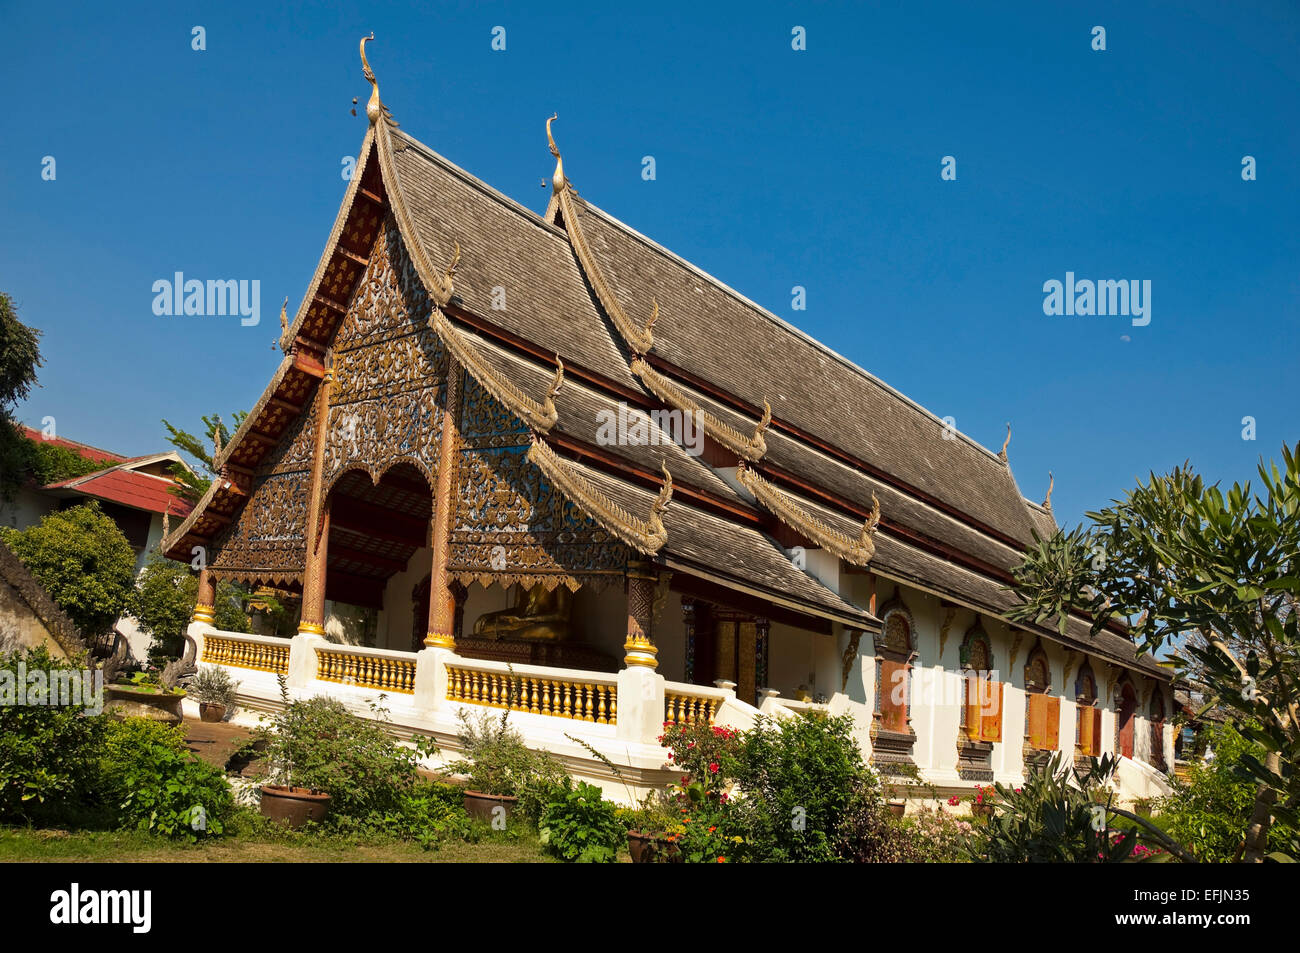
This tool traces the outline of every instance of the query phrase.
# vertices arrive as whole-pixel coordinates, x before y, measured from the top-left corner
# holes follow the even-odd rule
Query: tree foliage
[[[167,441],[198,464],[193,472],[180,464],[173,464],[170,470],[177,483],[171,490],[174,494],[195,504],[210,487],[213,478],[217,475],[214,463],[217,442],[224,448],[233,435],[220,416],[214,414],[201,416],[205,440],[174,426],[164,418],[162,422],[168,433]],[[243,411],[236,411],[232,416],[235,429],[239,428],[247,413]]]
[[[156,660],[176,658],[183,654],[183,639],[197,600],[198,579],[186,565],[154,553],[150,557],[139,578],[128,609],[139,623],[142,630],[153,637],[150,654]],[[245,631],[249,621],[244,606],[247,594],[243,589],[224,582],[217,582],[214,627],[227,631]]]
[[[0,292],[0,498],[9,499],[21,485],[32,465],[31,447],[13,417],[16,404],[29,396],[31,388],[37,381],[37,369],[42,363],[39,347],[39,332],[19,322],[12,298]]]
[[[105,634],[127,607],[133,589],[136,557],[129,543],[114,521],[101,511],[97,502],[91,501],[85,504],[48,514],[40,522],[23,530],[0,529],[0,536],[88,640],[94,640]]]
[[[1071,608],[1092,614],[1094,635],[1115,618],[1127,620],[1139,648],[1153,652],[1168,644],[1181,652],[1185,675],[1215,703],[1229,710],[1247,737],[1266,753],[1263,759],[1244,752],[1239,767],[1257,786],[1247,833],[1245,860],[1263,859],[1272,817],[1282,817],[1294,827],[1300,796],[1297,684],[1300,680],[1300,644],[1295,607],[1300,595],[1300,446],[1282,448],[1283,464],[1259,464],[1260,490],[1236,483],[1227,491],[1206,483],[1186,465],[1137,487],[1102,511],[1087,513],[1091,524],[1036,541],[1015,573],[1015,587],[1025,601],[1007,614],[1015,621],[1056,622],[1063,633]]]

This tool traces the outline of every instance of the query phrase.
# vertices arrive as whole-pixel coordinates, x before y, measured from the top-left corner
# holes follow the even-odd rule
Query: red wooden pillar
[[[191,621],[212,624],[215,618],[215,585],[209,569],[205,567],[198,572],[198,589],[195,607]]]
[[[456,601],[448,568],[450,535],[455,505],[455,476],[459,462],[459,420],[461,408],[461,371],[459,363],[449,357],[442,421],[440,452],[434,496],[431,532],[432,561],[427,634],[424,643],[426,647],[455,650]]]
[[[315,396],[315,427],[312,465],[305,530],[306,554],[303,581],[303,593],[298,634],[322,635],[324,631],[324,609],[329,521],[328,505],[324,499],[323,478],[324,453],[329,423],[330,390],[334,379],[331,359]]]
[[[644,666],[653,669],[657,667],[657,648],[653,643],[651,628],[655,586],[657,577],[652,564],[639,561],[629,564],[626,576],[627,610],[627,637],[625,643],[625,665],[630,666]]]

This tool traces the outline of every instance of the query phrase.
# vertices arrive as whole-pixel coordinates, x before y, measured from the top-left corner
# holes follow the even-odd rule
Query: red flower
[[[710,826],[708,830],[709,833],[713,833],[717,830],[716,826]]]
[[[709,771],[716,774],[719,770],[719,766],[716,761],[709,764]]]
[[[720,855],[717,859],[718,864],[719,863],[724,863],[726,862],[726,858]]]
[[[954,795],[949,798],[947,802],[949,806],[955,806],[960,803],[960,798],[956,795]]]

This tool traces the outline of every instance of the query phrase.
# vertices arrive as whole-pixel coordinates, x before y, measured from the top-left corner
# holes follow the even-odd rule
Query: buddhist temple
[[[1170,676],[1117,628],[1091,635],[1089,619],[1072,618],[1065,632],[1004,621],[1012,570],[1035,535],[1056,532],[1050,505],[1024,499],[1012,474],[1007,444],[996,453],[963,436],[868,372],[636,231],[581,194],[581,143],[562,158],[558,117],[538,122],[539,160],[553,169],[545,214],[526,209],[424,145],[393,117],[367,60],[367,38],[360,42],[370,124],[314,277],[280,341],[283,358],[265,390],[216,461],[221,477],[163,544],[168,556],[200,567],[199,601],[190,630],[204,662],[238,669],[242,706],[252,712],[278,705],[277,676],[297,695],[333,693],[359,707],[383,693],[399,731],[432,734],[452,752],[459,710],[507,710],[529,743],[551,751],[622,800],[674,778],[655,739],[665,720],[740,725],[810,710],[853,715],[863,753],[886,777],[919,776],[943,792],[1022,777],[1026,763],[1052,753],[1124,755],[1119,782],[1131,798],[1157,791],[1172,753]],[[213,585],[222,578],[301,594],[301,622],[293,640],[212,628]],[[343,618],[367,618],[363,639],[339,638]]]

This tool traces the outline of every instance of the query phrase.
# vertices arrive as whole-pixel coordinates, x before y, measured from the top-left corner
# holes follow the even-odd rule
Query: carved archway
[[[875,649],[877,672],[872,738],[872,763],[886,773],[897,773],[900,765],[911,765],[916,734],[911,724],[911,670],[915,656],[915,624],[912,614],[897,596],[881,608],[882,629],[875,639]]]
[[[958,774],[964,780],[986,783],[993,781],[992,752],[994,743],[1002,741],[1003,683],[995,678],[995,667],[992,643],[979,618],[967,632],[959,648],[959,656],[964,687],[961,723],[957,738]]]

